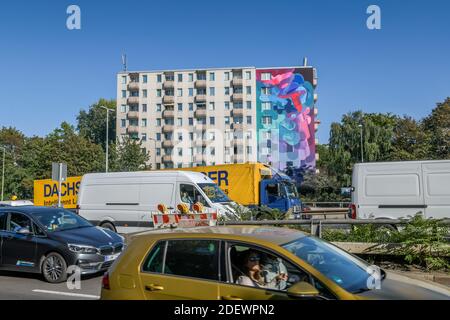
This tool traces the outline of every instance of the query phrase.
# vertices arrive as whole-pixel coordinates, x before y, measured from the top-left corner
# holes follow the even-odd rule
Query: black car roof
[[[14,206],[0,207],[0,212],[9,212],[11,211],[24,213],[29,214],[34,214],[42,212],[46,212],[57,211],[62,209],[66,210],[68,209],[52,207],[38,206],[33,206],[29,205],[31,206]]]

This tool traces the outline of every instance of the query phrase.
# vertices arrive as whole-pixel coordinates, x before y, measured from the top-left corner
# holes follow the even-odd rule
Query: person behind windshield
[[[189,195],[187,191],[183,189],[182,191],[181,189],[181,198],[182,202],[189,203],[189,204],[193,204],[194,202],[193,200]]]
[[[244,271],[244,275],[239,276],[236,283],[241,285],[257,287],[274,289],[278,289],[280,281],[287,281],[287,273],[282,273],[275,276],[267,282],[260,264],[261,256],[257,251],[250,249],[244,253],[242,269]]]

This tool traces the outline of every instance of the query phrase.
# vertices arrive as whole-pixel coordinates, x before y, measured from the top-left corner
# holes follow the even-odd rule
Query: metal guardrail
[[[315,201],[309,202],[305,202],[303,201],[302,203],[307,206],[314,208],[322,208],[331,207],[348,208],[348,207],[350,204],[350,202],[343,201],[341,202],[313,202]]]

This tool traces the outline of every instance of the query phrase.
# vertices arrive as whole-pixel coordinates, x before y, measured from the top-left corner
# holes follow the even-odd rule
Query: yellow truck
[[[181,170],[201,172],[210,178],[228,195],[230,199],[242,205],[251,207],[258,206],[266,206],[270,208],[281,210],[283,212],[301,213],[302,207],[300,199],[294,182],[290,177],[265,164],[248,162],[240,164],[227,164],[211,166],[203,166],[187,168],[178,168],[173,170]]]
[[[58,182],[50,179],[46,179],[42,180],[34,180],[34,205],[39,206],[52,206],[57,205],[58,201]],[[71,209],[75,209],[77,204],[77,197],[80,184],[81,180],[81,176],[74,177],[68,177],[61,185],[61,202],[64,208]]]

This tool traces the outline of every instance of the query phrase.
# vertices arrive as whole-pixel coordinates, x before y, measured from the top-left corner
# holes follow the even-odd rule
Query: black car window
[[[18,232],[20,229],[25,228],[32,232],[31,221],[28,217],[24,215],[19,213],[13,212],[14,213],[10,213],[10,218],[8,222],[7,230],[13,232]]]
[[[6,230],[6,223],[7,213],[5,212],[0,212],[0,231],[2,230]]]
[[[173,240],[168,241],[165,261],[163,273],[211,280],[219,280],[219,241],[209,240]]]
[[[163,271],[163,263],[165,247],[166,243],[165,241],[161,241],[152,249],[144,263],[143,267],[143,271],[148,272],[162,273]]]

